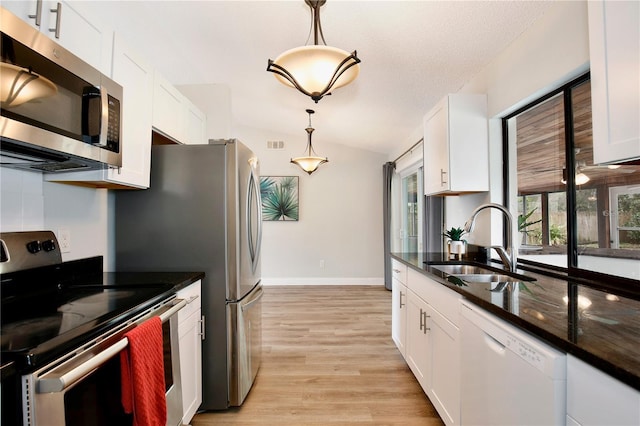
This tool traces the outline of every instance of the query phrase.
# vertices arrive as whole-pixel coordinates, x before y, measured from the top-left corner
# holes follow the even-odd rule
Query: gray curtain
[[[392,288],[392,274],[390,253],[391,247],[391,197],[392,179],[395,168],[395,162],[388,162],[383,165],[383,221],[384,243],[384,281],[386,289],[391,290]]]

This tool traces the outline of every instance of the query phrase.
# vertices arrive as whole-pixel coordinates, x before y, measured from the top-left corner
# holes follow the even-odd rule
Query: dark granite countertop
[[[501,318],[558,348],[579,358],[640,391],[640,302],[637,298],[625,297],[610,290],[601,290],[568,277],[518,270],[519,274],[535,279],[535,281],[514,280],[501,291],[493,291],[497,283],[473,283],[466,285],[437,270],[437,264],[447,263],[489,266],[499,271],[502,265],[480,263],[472,261],[449,261],[446,255],[439,253],[392,253],[392,257],[421,272],[464,296],[465,298]]]
[[[205,276],[204,272],[104,272],[102,275],[101,284],[107,286],[121,287],[122,286],[155,286],[162,285],[166,287],[166,294],[174,293],[192,284],[201,279]]]

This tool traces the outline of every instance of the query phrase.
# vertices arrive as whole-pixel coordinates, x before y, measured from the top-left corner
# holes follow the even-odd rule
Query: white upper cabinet
[[[208,142],[206,138],[206,115],[187,99],[185,111],[186,117],[185,121],[186,133],[186,137],[183,143],[188,144],[205,144]]]
[[[206,117],[196,106],[173,85],[156,70],[154,78],[153,105],[153,127],[162,134],[179,143],[188,144],[199,144],[206,143],[205,135],[206,129]]]
[[[601,164],[621,162],[640,158],[640,1],[599,1],[593,0],[588,2],[589,34],[592,102],[594,163]]]
[[[113,68],[112,79],[123,86],[122,117],[122,167],[82,172],[72,172],[51,174],[45,175],[46,180],[51,181],[81,184],[88,186],[114,189],[123,188],[148,188],[150,183],[151,129],[152,102],[154,74],[153,67],[131,49],[121,37],[116,36],[114,43]]]
[[[486,95],[466,94],[453,94],[447,96],[424,116],[424,186],[426,195],[443,194],[454,194],[489,191],[488,128]]]
[[[8,1],[2,2],[2,6],[12,12],[20,18],[51,38],[68,50],[106,75],[110,75],[113,38],[113,30],[99,21],[99,17],[92,16],[83,9],[83,2],[28,0],[26,1]]]
[[[153,104],[153,112],[152,119],[153,127],[165,135],[176,141],[180,141],[184,139],[184,124],[186,116],[183,105],[184,97],[178,90],[156,70],[154,77]]]

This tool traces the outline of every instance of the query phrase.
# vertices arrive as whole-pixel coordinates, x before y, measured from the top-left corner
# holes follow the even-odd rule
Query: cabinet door
[[[424,164],[424,188],[427,195],[446,191],[450,189],[449,168],[449,162],[448,105],[446,97],[425,117],[424,124],[423,158]]]
[[[454,94],[447,96],[426,115],[424,121],[424,140],[423,144],[424,162],[424,186],[426,195],[445,193],[465,193],[489,191],[488,129],[486,95],[476,94]]]
[[[611,163],[640,158],[640,127],[637,122],[640,115],[640,23],[640,1],[597,1],[588,1],[592,105],[594,163]]]
[[[200,309],[190,315],[184,322],[179,325],[179,341],[182,389],[183,409],[182,424],[189,424],[192,418],[195,414],[202,401],[202,372],[201,367],[202,363],[201,346],[201,318]]]
[[[201,313],[201,282],[199,281],[178,292],[177,297],[188,301],[187,306],[178,312],[179,330],[180,368],[182,385],[183,407],[182,423],[188,425],[202,402],[202,357],[201,353],[203,328]]]
[[[152,67],[134,51],[130,49],[121,37],[115,37],[114,47],[113,79],[123,86],[122,118],[122,138],[123,156],[121,169],[109,169],[109,181],[139,188],[148,188],[150,179],[151,133],[153,84],[154,72]]]
[[[410,291],[408,291],[407,308],[407,325],[406,348],[406,360],[410,368],[425,392],[429,387],[428,381],[430,378],[430,356],[429,349],[431,344],[429,331],[427,326],[428,320],[428,307],[427,303]]]
[[[186,138],[184,141],[185,144],[207,144],[206,133],[206,118],[205,114],[189,101],[185,98],[185,112],[186,116],[185,120],[186,130],[185,128]]]
[[[184,102],[186,99],[172,84],[156,71],[154,77],[153,106],[153,111],[152,122],[154,128],[177,142],[183,142],[185,139],[185,118],[186,118]]]
[[[428,310],[429,319],[428,324],[430,336],[431,377],[429,381],[428,396],[446,425],[460,424],[460,348],[459,329],[429,305]]]
[[[407,289],[401,282],[394,278],[392,280],[392,338],[403,356],[406,358],[406,328],[407,306]]]
[[[578,359],[568,354],[567,359],[567,416],[571,417],[575,423],[583,426],[594,425],[640,425],[640,392]]]

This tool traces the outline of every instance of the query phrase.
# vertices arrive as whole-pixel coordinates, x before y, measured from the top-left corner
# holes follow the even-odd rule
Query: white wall
[[[245,127],[234,127],[234,136],[252,148],[259,158],[262,176],[299,176],[299,222],[263,222],[262,268],[263,282],[267,284],[383,284],[382,166],[386,159],[385,155],[325,142],[321,136],[321,129],[317,129],[313,136],[314,148],[319,155],[328,157],[329,162],[322,165],[311,175],[304,173],[295,165],[290,163],[290,159],[303,154],[307,140],[303,121],[299,135],[279,135]],[[267,140],[283,140],[286,147],[282,150],[267,150]]]
[[[56,233],[61,229],[67,229],[71,237],[71,251],[62,254],[63,261],[71,260],[99,255],[105,256],[105,266],[108,262],[107,237],[107,191],[48,182],[43,182],[43,175],[39,173],[0,168],[0,231],[7,232],[42,230],[51,230]]]

